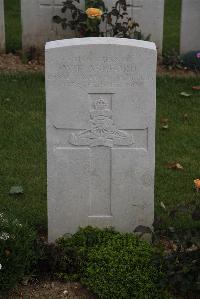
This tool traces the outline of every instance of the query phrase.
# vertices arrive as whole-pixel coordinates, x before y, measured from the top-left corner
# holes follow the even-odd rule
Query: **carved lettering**
[[[153,80],[152,74],[147,68],[144,72],[137,69],[135,62],[134,54],[129,56],[116,58],[116,57],[103,57],[96,58],[94,62],[89,56],[82,57],[78,56],[66,61],[63,59],[62,64],[58,63],[57,71],[53,74],[49,75],[48,79],[53,81],[62,79],[67,85],[78,85],[82,87],[86,86],[91,87],[117,87],[123,85],[129,87],[134,87],[137,82],[149,81]],[[137,60],[141,55],[138,53]],[[145,58],[148,60],[148,57]]]

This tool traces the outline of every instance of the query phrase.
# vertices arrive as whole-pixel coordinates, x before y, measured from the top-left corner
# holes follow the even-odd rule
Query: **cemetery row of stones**
[[[42,49],[46,41],[72,37],[74,33],[70,30],[65,30],[58,24],[52,22],[53,16],[57,15],[63,18],[70,16],[66,13],[61,13],[61,9],[63,6],[63,0],[21,0],[22,35],[22,44],[24,50],[28,50],[32,47]],[[163,30],[164,8],[164,0],[131,0],[126,2],[132,6],[126,8],[129,16],[138,23],[144,36],[150,35],[151,40],[156,43],[159,53],[162,53]],[[190,51],[195,51],[200,50],[200,40],[198,27],[200,27],[200,2],[197,0],[182,0],[181,42],[180,51],[182,53],[186,53]],[[0,0],[0,50],[5,51],[5,41],[4,18],[3,0]],[[116,2],[115,0],[105,0],[105,4],[108,9],[111,9]],[[84,10],[85,6],[85,0],[80,0],[80,3],[76,2],[77,8]]]
[[[156,93],[156,65],[157,53],[154,43],[129,39],[124,40],[115,38],[90,38],[81,39],[69,39],[49,42],[46,46],[46,120],[47,142],[47,187],[48,209],[48,234],[49,244],[37,239],[36,233],[26,225],[14,219],[7,218],[6,214],[0,214],[0,292],[7,290],[26,275],[46,273],[67,280],[79,280],[101,298],[158,298],[170,298],[169,291],[182,293],[190,298],[196,298],[199,289],[199,245],[196,231],[178,235],[172,227],[168,229],[170,249],[162,246],[159,237],[151,232],[154,220],[154,179],[155,157],[155,115]],[[152,234],[154,238],[154,245],[141,240],[136,234]],[[85,228],[78,231],[79,226]],[[116,232],[109,228],[114,227]]]

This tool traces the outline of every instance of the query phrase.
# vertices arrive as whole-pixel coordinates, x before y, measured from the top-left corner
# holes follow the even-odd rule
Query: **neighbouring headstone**
[[[2,0],[0,0],[0,52],[4,52],[5,50],[5,29],[4,14],[4,1]]]
[[[127,0],[127,3],[131,5],[131,6],[127,8],[127,9],[128,14],[132,17],[132,19],[139,23],[140,27],[141,30],[145,37],[149,35],[150,33],[150,40],[156,43],[157,48],[159,53],[162,53],[163,35],[164,13],[164,0]],[[117,0],[105,0],[106,5],[110,10],[112,7],[114,3],[115,5],[116,1]]]
[[[63,30],[60,24],[57,24],[52,21],[52,17],[55,15],[61,15],[61,9],[63,5],[63,0],[21,0],[21,7],[22,29],[22,46],[24,50],[28,50],[32,47],[39,49],[44,49],[45,42],[64,38],[73,36],[73,32],[65,30]]]
[[[22,29],[22,41],[23,49],[26,50],[31,47],[42,48],[44,47],[45,42],[53,40],[72,37],[74,36],[74,32],[67,30],[68,31],[62,29],[60,24],[53,23],[51,18],[55,15],[63,16],[61,9],[63,4],[63,0],[21,0]],[[164,0],[127,0],[127,3],[133,5],[127,9],[130,16],[139,23],[141,30],[145,37],[151,35],[150,39],[156,43],[159,53],[162,53],[163,30],[164,10]],[[116,2],[116,0],[105,0],[106,7],[110,10]],[[80,4],[75,4],[84,10],[85,4],[85,0],[80,0]]]
[[[155,115],[156,93],[156,47],[154,43],[128,39],[108,38],[85,38],[81,39],[72,39],[50,42],[46,44],[46,60],[47,156],[48,196],[48,219],[49,241],[53,241],[65,233],[74,233],[80,228],[88,225],[100,227],[111,226],[122,232],[132,232],[137,225],[152,226],[154,214],[154,178],[155,152]]]
[[[190,51],[195,51],[200,50],[200,0],[182,0],[182,7],[181,28],[181,34],[180,51],[182,54],[186,53]]]

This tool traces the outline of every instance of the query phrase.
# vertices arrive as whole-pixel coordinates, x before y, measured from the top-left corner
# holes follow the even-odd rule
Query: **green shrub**
[[[149,244],[140,240],[131,234],[125,234],[123,235],[116,235],[107,243],[100,246],[96,247],[89,252],[87,266],[85,270],[85,274],[84,283],[95,293],[101,298],[139,298],[143,299],[148,298],[161,298],[161,293],[158,289],[158,285],[163,275],[161,269],[154,266],[153,263],[153,257],[155,253],[153,247]]]
[[[57,240],[55,249],[53,251],[57,253],[53,256],[56,256],[54,264],[54,271],[58,277],[67,280],[74,280],[81,279],[82,276],[87,263],[89,251],[94,247],[99,245],[102,243],[107,243],[112,237],[116,235],[120,235],[119,233],[114,231],[110,229],[101,230],[97,228],[87,227],[85,228],[80,228],[79,231],[72,236],[71,235],[67,235]]]
[[[27,273],[28,273],[35,259],[34,249],[35,233],[26,226],[27,225],[22,224],[16,219],[6,217],[3,213],[0,213],[0,294],[3,293],[12,287]]]
[[[164,258],[163,268],[166,275],[166,287],[174,293],[179,295],[184,298],[195,299],[199,298],[200,290],[200,276],[199,272],[200,268],[200,236],[198,228],[194,228],[190,230],[178,230],[170,226],[166,231],[159,232],[159,235],[163,235],[168,236],[170,241],[173,246],[173,250],[169,251],[165,253]],[[199,221],[200,215],[197,207],[195,212],[197,221]]]
[[[80,9],[78,4],[79,0],[67,0],[63,2],[63,6],[61,9],[61,16],[57,15],[53,16],[52,21],[56,23],[61,25],[63,30],[69,29],[74,31],[77,37],[82,38],[80,37],[97,36],[95,37],[111,36],[121,38],[131,38],[141,40],[150,40],[151,34],[145,36],[139,28],[139,24],[133,19],[128,15],[127,8],[130,5],[127,0],[117,1],[114,2],[112,8],[108,10],[103,0],[85,0],[85,10]],[[97,15],[95,16],[87,10],[92,8],[97,10]],[[101,20],[104,25],[104,30],[101,29]],[[66,11],[67,12],[67,19],[66,16]]]
[[[198,51],[192,51],[184,55],[183,55],[182,59],[183,61],[183,65],[188,68],[196,71],[200,71],[200,50]]]
[[[183,62],[180,55],[179,55],[177,51],[173,49],[173,50],[168,51],[163,54],[163,58],[162,62],[164,66],[165,65],[169,70],[178,69],[182,69],[183,67]]]
[[[57,275],[61,278],[69,279],[70,277],[75,279],[79,278],[87,287],[101,298],[107,298],[111,299],[122,298],[139,298],[143,299],[148,298],[164,298],[165,294],[158,290],[161,281],[164,276],[161,267],[161,263],[154,264],[155,250],[149,243],[140,240],[132,234],[122,234],[109,229],[101,230],[96,228],[86,227],[85,229],[81,229],[71,237],[67,236],[58,240],[56,244],[59,255],[56,266]]]

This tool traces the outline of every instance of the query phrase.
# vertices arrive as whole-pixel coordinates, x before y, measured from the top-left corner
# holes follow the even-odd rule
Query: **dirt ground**
[[[84,288],[78,283],[69,283],[71,282],[65,283],[55,281],[45,280],[47,281],[37,282],[32,283],[25,286],[21,285],[18,285],[9,295],[6,299],[33,299],[37,298],[42,299],[57,299],[61,298],[70,299],[97,299],[96,297],[91,294]]]
[[[0,57],[0,72],[36,72],[40,71],[44,72],[44,58],[40,56],[39,58],[27,62],[23,62],[23,58],[22,60],[20,54],[16,55],[11,54],[1,54]],[[162,65],[158,65],[157,72],[160,75],[179,76],[195,76],[200,75],[200,73],[196,74],[195,72],[185,69],[177,70],[179,69],[171,70],[166,69],[166,67]]]
[[[30,61],[26,63],[23,63],[21,58],[20,55],[14,55],[10,53],[11,54],[1,54],[0,57],[0,72],[31,72],[44,71],[44,65],[43,61],[39,62],[36,60]]]

